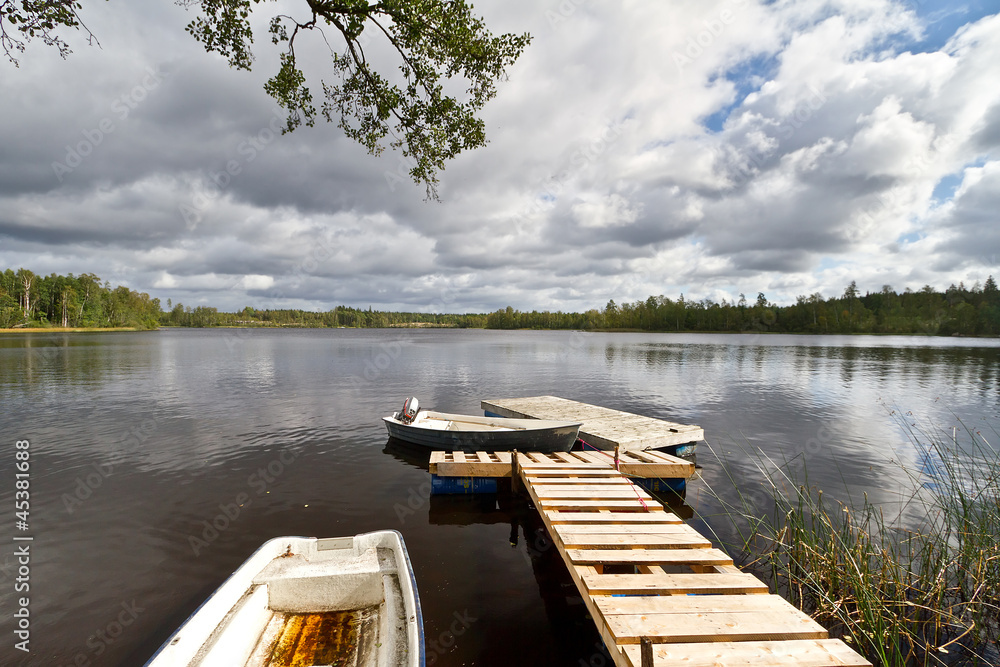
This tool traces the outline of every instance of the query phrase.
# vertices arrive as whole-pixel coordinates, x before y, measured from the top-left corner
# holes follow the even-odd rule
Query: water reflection
[[[429,463],[431,450],[426,447],[417,445],[391,437],[389,437],[386,442],[383,452],[412,467],[425,472],[429,472]]]
[[[725,530],[705,487],[742,490],[766,503],[764,473],[780,469],[808,475],[808,484],[831,495],[864,493],[890,511],[901,503],[900,464],[934,474],[924,450],[912,444],[896,419],[900,414],[950,433],[959,418],[974,428],[1000,420],[1000,342],[924,338],[626,334],[418,330],[172,331],[145,333],[0,335],[0,432],[10,439],[29,439],[39,459],[32,478],[32,509],[38,516],[32,609],[37,649],[24,665],[73,664],[79,655],[97,665],[139,665],[259,544],[276,535],[336,536],[389,527],[403,532],[417,575],[429,633],[446,631],[458,612],[481,618],[436,665],[587,664],[594,655],[593,629],[554,549],[543,548],[536,512],[508,496],[429,496],[428,453],[388,443],[381,419],[413,394],[427,407],[476,414],[481,399],[550,394],[703,427],[709,441],[699,449],[700,472],[677,511],[709,516],[695,528]],[[146,609],[118,640],[97,657],[86,641],[132,600]],[[242,493],[249,499],[229,527],[196,554],[191,539]],[[10,645],[0,648],[0,664],[16,664]],[[13,506],[12,488],[0,486],[0,505]],[[0,607],[9,604],[13,588],[0,585]],[[0,460],[0,470],[10,472],[10,458]],[[0,584],[7,580],[0,555]]]

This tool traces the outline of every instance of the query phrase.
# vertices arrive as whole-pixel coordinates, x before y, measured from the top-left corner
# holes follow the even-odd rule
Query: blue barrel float
[[[647,491],[652,492],[665,492],[669,491],[674,493],[683,494],[686,488],[686,479],[646,478],[629,478],[633,483]]]
[[[498,492],[497,479],[488,477],[443,477],[431,474],[431,495],[493,494]]]

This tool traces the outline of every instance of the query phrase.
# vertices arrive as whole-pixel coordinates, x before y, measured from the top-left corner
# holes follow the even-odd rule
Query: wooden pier
[[[680,424],[604,407],[587,404],[554,396],[538,396],[534,397],[481,400],[482,410],[504,417],[578,421],[583,422],[580,431],[580,438],[593,446],[603,450],[613,450],[617,444],[621,451],[637,451],[683,445],[696,442],[704,439],[704,430],[698,426]]]
[[[725,554],[614,468],[613,458],[604,452],[571,452],[563,454],[536,454],[433,452],[430,472],[446,476],[507,475],[530,496],[580,593],[615,664],[621,667],[722,667],[776,665],[819,667],[871,665],[840,640],[830,639],[825,629],[779,596],[769,594],[766,585],[752,575],[742,573]],[[663,477],[666,461],[630,460],[630,475],[645,477]],[[626,455],[633,459],[641,454],[621,454],[618,468],[623,468]]]
[[[433,451],[430,458],[429,472],[444,477],[512,477],[512,452],[455,452]],[[559,476],[559,469],[564,468],[576,471],[579,477],[607,477],[607,469],[614,467],[614,458],[610,453],[594,451],[572,451],[549,453],[522,453],[518,455],[522,466],[550,472],[552,476]],[[694,474],[695,464],[691,461],[660,452],[622,452],[619,456],[619,469],[622,475],[649,478],[688,479]],[[623,476],[621,481],[627,481]]]

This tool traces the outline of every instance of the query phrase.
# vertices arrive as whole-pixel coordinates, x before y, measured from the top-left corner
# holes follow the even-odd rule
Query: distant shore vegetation
[[[619,304],[609,301],[603,310],[590,310],[584,313],[521,312],[510,307],[488,314],[485,327],[497,329],[525,329],[635,330],[665,332],[757,332],[835,334],[907,334],[981,336],[1000,336],[1000,291],[991,275],[984,284],[950,286],[944,293],[927,286],[915,291],[908,288],[898,293],[888,284],[876,292],[861,293],[854,281],[850,283],[841,295],[825,298],[819,293],[798,297],[794,305],[780,306],[769,302],[764,293],[758,293],[754,301],[749,301],[742,293],[736,301],[688,300],[682,295],[676,300],[661,296],[650,296],[646,300]]]
[[[8,268],[0,274],[0,329],[27,329],[57,327],[63,329],[156,329],[159,325],[162,310],[159,300],[122,286],[114,286],[94,274],[38,276],[29,270],[22,268],[16,271]]]
[[[519,311],[509,306],[491,313],[447,314],[381,311],[342,306],[323,312],[288,309],[262,309],[248,306],[237,312],[223,312],[208,306],[190,307],[168,301],[164,310],[159,299],[104,281],[94,274],[38,276],[24,268],[0,272],[0,329],[65,328],[119,328],[154,329],[163,326],[190,327],[252,327],[361,328],[424,327],[574,330],[624,330],[666,332],[757,332],[835,334],[915,334],[953,336],[1000,336],[1000,292],[993,277],[972,286],[952,285],[942,293],[927,285],[917,291],[907,288],[900,292],[885,284],[880,291],[861,293],[854,281],[839,295],[827,298],[818,293],[798,297],[795,304],[782,307],[770,302],[762,292],[751,302],[743,295],[733,301],[671,299],[661,295],[630,303],[609,301],[604,308],[582,312]]]

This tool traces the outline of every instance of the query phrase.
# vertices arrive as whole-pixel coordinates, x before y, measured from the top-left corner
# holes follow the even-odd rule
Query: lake
[[[504,497],[430,497],[425,454],[389,445],[380,417],[397,410],[411,394],[426,408],[481,414],[480,399],[550,394],[704,427],[709,445],[699,445],[700,478],[690,482],[686,502],[696,511],[712,514],[706,483],[730,495],[716,451],[752,494],[762,488],[752,452],[809,472],[809,482],[835,495],[863,492],[888,507],[899,500],[899,461],[919,469],[922,456],[888,410],[949,433],[960,423],[989,435],[1000,421],[1000,340],[913,337],[651,334],[413,329],[357,330],[185,330],[140,333],[0,335],[0,431],[2,439],[0,506],[8,511],[0,556],[0,603],[5,631],[0,663],[24,665],[141,665],[189,614],[266,539],[281,535],[337,536],[388,528],[402,532],[416,573],[428,640],[428,665],[603,665],[599,636],[533,509]],[[31,535],[30,655],[13,649],[16,566],[13,535]],[[29,531],[14,529],[14,455],[18,440],[31,442],[31,502]],[[235,512],[234,500],[243,495],[251,499]]]

